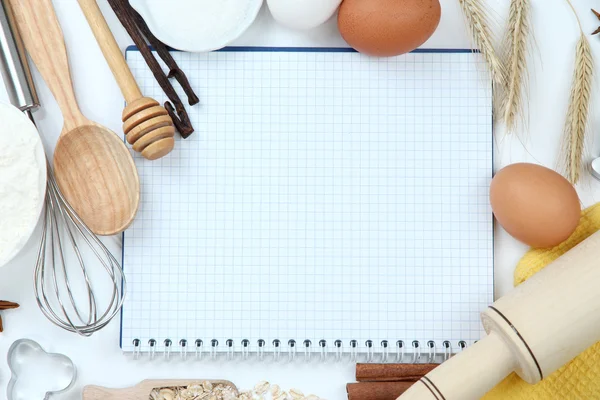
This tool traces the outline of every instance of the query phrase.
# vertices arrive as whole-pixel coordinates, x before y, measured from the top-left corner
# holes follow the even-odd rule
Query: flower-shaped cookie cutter
[[[13,343],[8,352],[8,364],[11,371],[11,377],[7,391],[7,400],[30,400],[34,398],[48,400],[54,395],[68,391],[74,385],[76,378],[76,369],[71,359],[61,354],[48,353],[37,343],[28,339],[21,339]]]

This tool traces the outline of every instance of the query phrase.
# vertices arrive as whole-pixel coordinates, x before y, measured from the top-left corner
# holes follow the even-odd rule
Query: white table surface
[[[45,319],[36,305],[32,287],[32,275],[39,235],[38,231],[24,251],[9,265],[0,270],[0,298],[19,302],[23,307],[17,311],[5,312],[3,316],[7,332],[0,334],[0,398],[4,398],[10,373],[5,361],[8,347],[18,338],[32,338],[48,350],[63,353],[72,358],[78,368],[78,380],[75,389],[57,399],[79,399],[82,387],[91,383],[113,387],[126,387],[148,378],[220,378],[232,380],[240,387],[247,388],[262,380],[278,383],[285,388],[295,387],[331,400],[345,398],[345,383],[353,381],[354,366],[329,364],[256,365],[134,361],[122,355],[119,346],[119,319],[91,338],[81,338],[55,327]],[[529,129],[516,136],[505,136],[503,126],[497,126],[496,133],[495,169],[517,161],[538,162],[550,167],[556,167],[571,81],[575,44],[579,33],[574,19],[565,1],[531,0],[533,4],[533,23],[537,46],[530,51]],[[84,115],[118,132],[121,128],[120,118],[123,107],[123,99],[80,10],[76,0],[54,0],[58,16],[62,24],[71,64],[75,90]],[[308,33],[294,32],[278,26],[265,8],[252,28],[234,44],[241,45],[304,46],[335,46],[344,44],[333,20],[321,28]],[[443,17],[438,30],[424,47],[437,48],[463,48],[471,47],[457,0],[442,0]],[[497,227],[495,261],[496,297],[501,296],[511,289],[514,267],[526,248]],[[52,149],[62,126],[62,118],[54,99],[36,71],[35,80],[43,108],[34,114],[48,151]],[[589,10],[598,3],[592,0],[576,0],[576,6],[586,32],[592,32],[600,23]],[[98,0],[122,49],[132,43],[105,0]],[[583,204],[589,206],[600,200],[600,183],[589,179],[577,187]],[[599,134],[600,113],[593,112],[591,119],[589,157],[600,155]],[[508,0],[496,0],[495,18],[500,26],[506,11]],[[106,242],[120,255],[120,238],[109,238]],[[591,37],[592,49],[597,56],[600,37]],[[0,101],[8,101],[3,87],[0,91]],[[597,89],[593,95],[597,105]]]

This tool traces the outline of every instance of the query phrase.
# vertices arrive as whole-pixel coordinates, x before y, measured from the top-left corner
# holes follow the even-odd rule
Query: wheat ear
[[[584,149],[591,95],[591,91],[593,74],[593,60],[590,46],[574,8],[569,0],[567,0],[574,12],[578,22],[580,30],[580,37],[576,45],[575,67],[564,131],[564,153],[567,179],[574,184],[578,182],[582,168],[582,160]]]
[[[474,42],[481,52],[490,70],[492,79],[496,85],[497,89],[504,91],[506,83],[506,73],[505,68],[497,54],[494,48],[493,43],[491,30],[489,26],[487,14],[484,9],[481,0],[458,0],[467,21]]]
[[[505,64],[507,67],[507,82],[502,111],[504,120],[508,128],[509,132],[515,130],[519,116],[522,112],[523,92],[526,81],[527,73],[527,63],[526,59],[527,53],[528,41],[530,34],[530,0],[511,0],[508,22],[508,26],[505,39]]]

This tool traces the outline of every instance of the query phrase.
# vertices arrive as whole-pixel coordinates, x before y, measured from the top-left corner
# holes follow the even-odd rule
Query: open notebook
[[[179,65],[186,71],[202,102],[190,112],[196,131],[188,140],[179,140],[171,156],[150,163],[135,154],[143,191],[139,215],[124,237],[124,265],[129,290],[122,317],[122,347],[124,351],[179,351],[182,343],[187,351],[240,352],[288,352],[363,353],[396,352],[403,343],[410,351],[414,340],[441,349],[443,344],[457,350],[460,340],[470,344],[482,335],[478,313],[493,302],[493,226],[487,191],[492,177],[492,87],[480,54],[464,51],[423,51],[388,59],[373,59],[345,49],[286,49],[232,48],[207,54],[173,53]],[[145,95],[166,100],[138,51],[130,49],[126,57]]]

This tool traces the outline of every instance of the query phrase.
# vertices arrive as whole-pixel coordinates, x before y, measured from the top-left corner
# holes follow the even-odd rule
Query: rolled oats
[[[255,385],[254,389],[254,393],[260,396],[264,395],[269,389],[270,385],[268,382],[264,381],[262,381]]]
[[[293,400],[304,400],[305,397],[302,391],[292,388],[289,392],[289,394]]]
[[[176,400],[177,393],[175,390],[169,389],[161,389],[159,392],[159,399],[162,400]]]
[[[230,386],[222,384],[213,385],[210,381],[205,381],[201,383],[194,383],[187,386],[173,387],[166,387],[154,389],[150,394],[149,400],[321,400],[318,396],[312,395],[305,396],[302,391],[296,389],[292,389],[287,393],[283,391],[279,385],[273,384],[272,385],[265,381],[258,382],[252,391],[248,391],[238,392]]]

